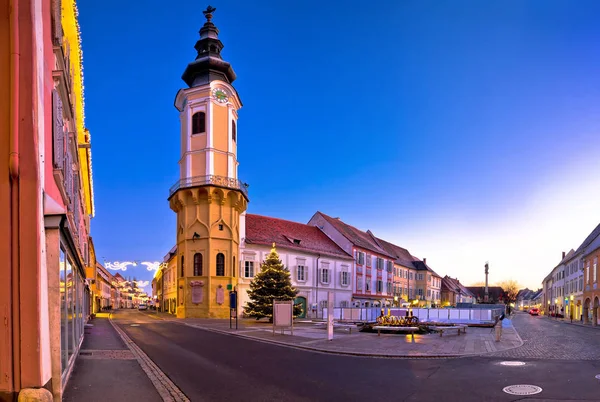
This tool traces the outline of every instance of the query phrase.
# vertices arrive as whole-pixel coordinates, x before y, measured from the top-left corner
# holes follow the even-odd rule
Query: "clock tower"
[[[198,317],[229,318],[229,291],[237,285],[240,233],[240,215],[246,210],[248,201],[247,185],[238,179],[237,145],[238,135],[237,129],[238,111],[242,105],[236,90],[232,85],[236,76],[230,64],[221,58],[223,45],[218,36],[219,31],[211,20],[216,9],[210,6],[203,12],[207,20],[200,30],[200,37],[195,46],[197,58],[187,65],[182,77],[188,87],[180,90],[175,97],[175,106],[180,113],[180,179],[170,190],[169,201],[170,207],[177,215],[176,231],[177,317]]]

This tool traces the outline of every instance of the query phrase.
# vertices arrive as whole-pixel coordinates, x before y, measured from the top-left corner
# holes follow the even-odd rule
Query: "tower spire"
[[[213,14],[217,9],[209,5],[206,10],[203,11],[206,21],[199,32],[200,38],[194,46],[197,52],[196,58],[193,62],[189,63],[184,72],[182,78],[189,87],[194,87],[207,84],[212,81],[217,80],[221,80],[230,84],[237,78],[230,64],[222,59],[221,52],[224,46],[218,37],[219,30],[212,21]]]

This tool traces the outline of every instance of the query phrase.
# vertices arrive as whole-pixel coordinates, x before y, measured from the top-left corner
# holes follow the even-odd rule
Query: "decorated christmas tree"
[[[260,270],[252,280],[248,294],[250,299],[245,308],[245,314],[251,317],[255,317],[257,320],[264,317],[268,317],[271,322],[273,318],[273,300],[294,300],[298,292],[291,284],[290,273],[284,266],[273,244],[271,251],[264,262],[261,265]],[[301,314],[301,304],[295,304],[293,311],[295,317]]]

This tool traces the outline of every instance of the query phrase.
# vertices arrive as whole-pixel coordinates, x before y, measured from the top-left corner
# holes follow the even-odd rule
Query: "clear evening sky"
[[[449,274],[467,284],[483,280],[484,262],[490,261],[490,282],[512,279],[534,289],[560,260],[561,252],[577,247],[600,221],[600,30],[598,1],[465,1],[238,1],[210,1],[217,10],[213,17],[225,47],[222,54],[239,76],[234,83],[243,102],[238,125],[239,176],[250,185],[249,212],[306,223],[317,209],[406,248],[442,275]],[[87,127],[91,130],[96,211],[92,233],[99,261],[159,261],[175,243],[175,216],[167,203],[168,188],[178,180],[179,118],[173,103],[176,92],[185,85],[180,76],[196,55],[194,46],[207,4],[196,1],[104,1],[78,1],[83,48]],[[152,276],[140,266],[123,273],[147,280]]]

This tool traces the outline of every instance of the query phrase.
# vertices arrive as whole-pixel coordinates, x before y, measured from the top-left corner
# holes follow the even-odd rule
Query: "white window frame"
[[[322,268],[320,274],[320,280],[322,284],[329,284],[330,282],[330,273],[328,268]]]
[[[362,278],[359,280],[357,277],[356,286],[357,291],[362,291]]]
[[[383,293],[383,281],[379,279],[376,282],[376,286],[378,294],[379,293]]]
[[[350,281],[350,273],[347,271],[342,271],[340,274],[340,282],[342,286],[348,286]]]
[[[296,278],[298,282],[306,282],[307,278],[307,273],[306,266],[304,265],[298,264],[296,268]],[[302,278],[300,277],[300,273],[302,273]]]
[[[254,267],[254,261],[252,260],[245,260],[244,263],[244,278],[253,278],[255,274]],[[248,275],[248,273],[251,273],[251,275]]]
[[[371,291],[371,279],[369,278],[370,279],[365,278],[365,291]]]

